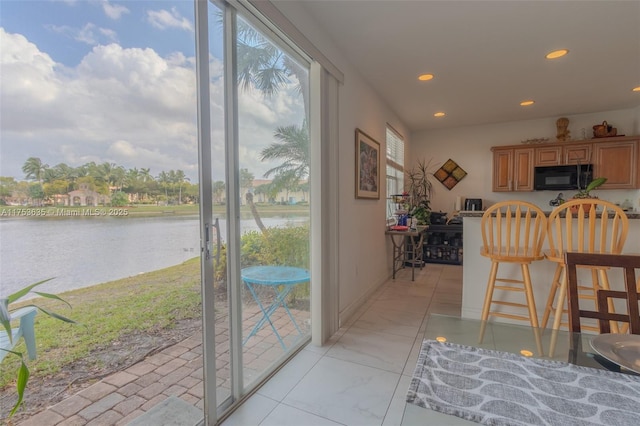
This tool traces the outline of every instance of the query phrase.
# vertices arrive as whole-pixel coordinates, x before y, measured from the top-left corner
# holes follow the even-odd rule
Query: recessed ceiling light
[[[532,100],[527,100],[520,102],[520,105],[523,106],[529,106],[534,104],[535,102]]]
[[[434,117],[442,117],[446,115],[444,112],[438,112],[434,114]]]
[[[635,92],[640,92],[640,86],[636,87],[631,90]]]
[[[432,74],[423,74],[418,77],[418,79],[421,81],[428,81],[434,78],[434,75]]]
[[[549,53],[545,56],[548,59],[554,59],[559,58],[566,55],[569,51],[566,49],[561,49],[559,50],[553,51]]]

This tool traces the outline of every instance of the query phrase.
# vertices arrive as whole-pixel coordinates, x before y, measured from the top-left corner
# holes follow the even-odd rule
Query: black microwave
[[[534,167],[534,190],[565,190],[585,188],[593,179],[592,172],[594,166],[588,163],[583,165],[570,165],[554,166]]]

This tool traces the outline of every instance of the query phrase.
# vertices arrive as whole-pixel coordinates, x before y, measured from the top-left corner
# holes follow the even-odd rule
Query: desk
[[[310,275],[308,270],[296,267],[280,266],[271,265],[269,266],[254,266],[245,268],[241,270],[241,278],[246,285],[263,314],[262,318],[258,321],[250,333],[243,341],[243,345],[263,327],[266,322],[268,322],[278,339],[284,350],[286,350],[286,346],[276,328],[271,320],[271,316],[280,305],[284,308],[301,337],[303,334],[290,311],[286,302],[286,298],[296,285],[308,282],[310,281]],[[255,285],[269,286],[275,293],[275,299],[266,309],[256,292]]]
[[[384,233],[390,237],[393,246],[392,265],[393,271],[392,275],[395,280],[396,272],[403,268],[407,262],[411,262],[412,274],[412,282],[415,278],[415,267],[417,263],[422,270],[423,262],[423,248],[424,236],[428,226],[418,226],[418,230],[410,231],[412,230],[402,231],[388,230]]]
[[[602,404],[611,404],[608,408],[619,414],[627,408],[621,400],[609,399],[604,394],[617,386],[637,388],[640,384],[640,377],[630,374],[622,374],[609,371],[586,352],[575,355],[571,341],[578,338],[585,351],[592,351],[589,342],[596,334],[582,334],[559,331],[557,349],[554,357],[533,357],[521,362],[525,358],[509,354],[537,353],[533,330],[528,326],[489,322],[483,343],[477,344],[480,321],[440,315],[431,315],[428,320],[424,338],[430,341],[446,339],[446,343],[456,347],[447,361],[441,356],[427,357],[421,351],[419,365],[426,365],[427,369],[416,368],[413,378],[431,374],[436,379],[421,382],[427,387],[420,388],[419,395],[433,405],[433,409],[420,407],[414,403],[406,403],[402,425],[432,424],[465,425],[478,424],[467,420],[473,418],[476,422],[488,424],[491,416],[486,411],[496,410],[496,424],[535,424],[543,411],[544,420],[538,424],[567,424],[567,416],[557,412],[576,407],[576,423],[600,424],[607,422],[603,414]],[[463,372],[465,386],[451,402],[465,401],[469,405],[461,409],[446,407],[446,403],[438,406],[439,400],[429,393],[430,386],[438,381],[440,388],[433,388],[440,392],[445,386],[459,386],[457,372]],[[518,423],[514,420],[504,422],[504,417],[516,413],[520,407],[525,407],[521,414],[533,406],[531,421]],[[613,425],[637,425],[637,411],[631,415],[622,413]],[[543,335],[543,343],[548,347],[551,337],[551,330],[546,329]],[[461,412],[485,411],[473,417],[459,418]],[[640,404],[640,397],[637,392],[631,397],[636,407]],[[470,348],[468,354],[458,350],[458,344]],[[591,414],[587,417],[579,417],[590,410]],[[501,357],[491,356],[499,350]],[[451,367],[453,372],[443,371]],[[499,392],[488,397],[494,390]],[[527,400],[527,394],[534,397]],[[456,393],[444,393],[451,396]],[[500,371],[507,372],[501,376]]]

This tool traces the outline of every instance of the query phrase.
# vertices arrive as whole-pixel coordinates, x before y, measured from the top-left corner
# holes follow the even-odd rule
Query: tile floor
[[[416,279],[412,283],[410,269],[401,270],[395,280],[389,280],[376,293],[323,347],[309,345],[221,424],[225,426],[276,425],[408,425],[432,423],[441,425],[470,424],[456,417],[443,415],[405,403],[406,394],[422,340],[428,315],[434,313],[449,315],[460,315],[462,284],[462,266],[428,264],[420,272],[416,271]]]

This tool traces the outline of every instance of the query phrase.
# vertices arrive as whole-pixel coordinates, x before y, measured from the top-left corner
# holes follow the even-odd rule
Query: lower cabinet
[[[437,263],[461,265],[463,261],[463,225],[430,225],[424,238],[423,253],[423,260],[427,263]]]

